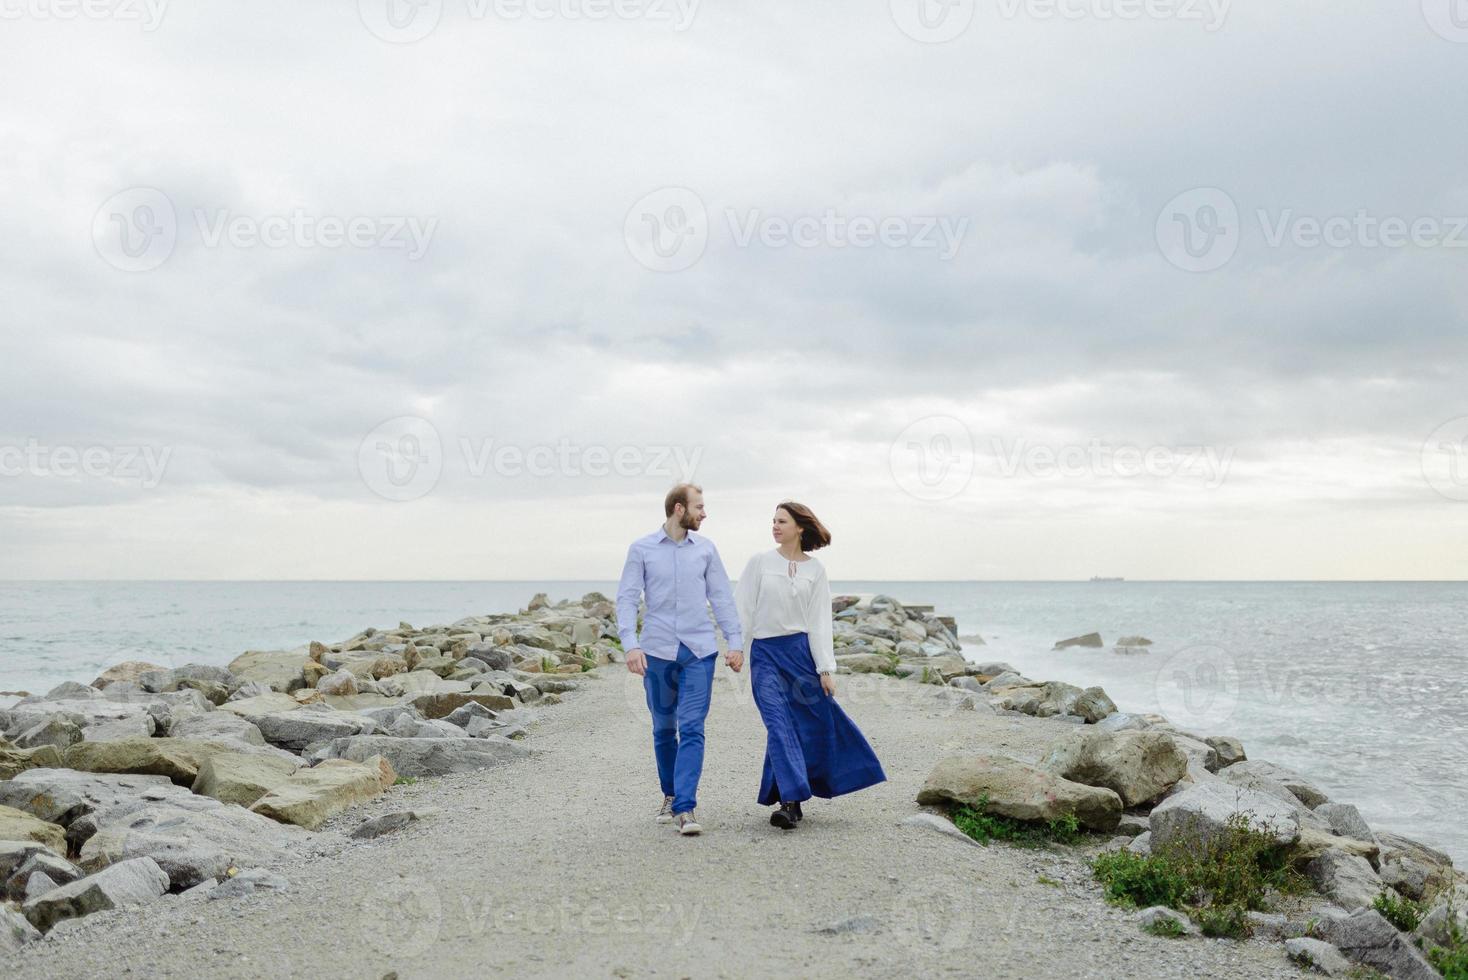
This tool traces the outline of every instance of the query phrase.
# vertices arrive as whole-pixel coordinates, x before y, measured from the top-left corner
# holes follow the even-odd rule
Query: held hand
[[[626,665],[629,672],[641,676],[645,676],[646,670],[646,657],[644,652],[641,648],[636,648],[627,652],[626,657]]]
[[[834,675],[830,674],[820,674],[820,681],[823,692],[828,696],[834,696],[836,692],[836,687]]]
[[[725,656],[725,663],[736,673],[741,671],[744,659],[743,650],[728,650]]]

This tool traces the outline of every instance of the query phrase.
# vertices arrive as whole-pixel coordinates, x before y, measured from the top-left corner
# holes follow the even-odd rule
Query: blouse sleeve
[[[758,598],[760,578],[760,554],[752,557],[739,577],[735,591],[735,602],[746,651],[752,646],[754,639],[755,614]]]
[[[833,622],[830,585],[824,566],[818,565],[806,617],[809,628],[808,633],[813,659],[818,672],[834,672],[836,668],[833,645]]]

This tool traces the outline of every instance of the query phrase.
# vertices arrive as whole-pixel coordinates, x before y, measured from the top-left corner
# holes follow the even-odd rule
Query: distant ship
[[[1099,582],[1122,582],[1126,580],[1122,577],[1108,577],[1094,576],[1089,580],[1094,583]]]

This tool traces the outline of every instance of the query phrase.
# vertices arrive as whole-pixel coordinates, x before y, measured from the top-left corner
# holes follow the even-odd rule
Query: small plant
[[[559,664],[548,657],[543,656],[540,661],[541,671],[544,673],[554,673]]]
[[[1063,887],[1061,882],[1042,874],[1037,876],[1037,883],[1048,886],[1059,888]]]
[[[1447,936],[1448,942],[1446,946],[1434,946],[1426,952],[1429,963],[1441,973],[1445,980],[1468,980],[1468,938],[1457,925],[1457,918],[1451,903],[1448,907],[1447,922]]]
[[[987,813],[989,798],[983,795],[976,804],[957,807],[951,815],[956,827],[984,846],[996,839],[1024,848],[1039,848],[1051,843],[1076,844],[1082,836],[1077,818],[1069,813],[1043,824],[1032,823]]]
[[[402,785],[412,785],[416,783],[416,778],[411,776],[398,776],[394,783],[395,786]]]
[[[1137,907],[1160,905],[1186,912],[1197,922],[1206,936],[1243,937],[1251,932],[1246,912],[1267,909],[1271,892],[1293,893],[1305,890],[1304,882],[1288,866],[1282,850],[1272,838],[1252,828],[1246,814],[1234,814],[1221,833],[1184,835],[1144,857],[1124,850],[1103,853],[1093,861],[1093,871],[1110,902]]]
[[[1423,904],[1397,895],[1389,890],[1384,890],[1373,900],[1372,907],[1402,932],[1412,933],[1419,925],[1426,911]]]
[[[1185,931],[1182,925],[1174,919],[1166,918],[1160,918],[1144,926],[1144,930],[1152,935],[1167,938],[1177,938],[1184,935]]]

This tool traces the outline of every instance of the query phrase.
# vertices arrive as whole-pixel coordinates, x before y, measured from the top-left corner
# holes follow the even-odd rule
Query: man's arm
[[[716,547],[710,542],[711,557],[705,578],[707,598],[713,609],[715,618],[727,641],[730,654],[738,653],[742,655],[744,640],[736,603],[733,594],[731,584]],[[730,667],[734,666],[731,658]]]
[[[638,607],[644,588],[644,565],[641,553],[635,541],[629,548],[617,592],[616,609],[619,636],[626,656],[628,670],[640,674],[645,671],[645,657],[639,646],[637,626]]]

